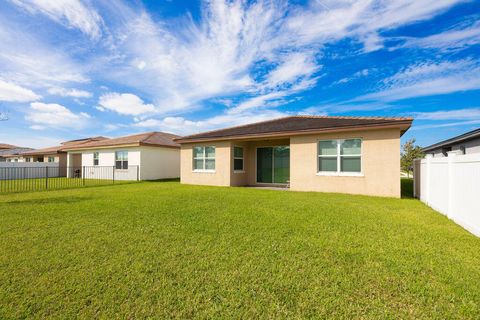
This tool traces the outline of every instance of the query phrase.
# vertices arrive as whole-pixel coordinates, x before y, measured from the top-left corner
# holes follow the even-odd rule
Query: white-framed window
[[[94,152],[93,155],[93,164],[94,166],[98,166],[99,164],[99,152]]]
[[[211,172],[215,171],[215,146],[195,146],[193,149],[193,171],[202,171]]]
[[[115,165],[116,169],[128,169],[128,151],[116,151],[115,154]]]
[[[352,139],[322,140],[318,142],[318,173],[321,174],[361,174],[362,170],[361,165],[361,154],[362,140],[358,138]]]
[[[55,157],[49,156],[48,159],[49,164],[50,163],[55,162]]]
[[[31,158],[30,157],[26,157],[25,160],[27,162],[31,162]]]
[[[244,172],[244,148],[239,146],[234,146],[233,163],[234,161],[234,172]]]

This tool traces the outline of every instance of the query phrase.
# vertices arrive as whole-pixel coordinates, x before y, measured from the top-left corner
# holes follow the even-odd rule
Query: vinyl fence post
[[[137,181],[139,181],[139,166],[138,165],[136,166],[137,170]]]
[[[115,182],[115,166],[113,166],[112,169],[112,184],[116,183]]]
[[[85,186],[85,166],[83,166],[82,171],[82,178],[83,186]]]
[[[46,166],[45,169],[45,174],[46,180],[45,178],[46,182],[46,188],[48,191],[48,166]]]

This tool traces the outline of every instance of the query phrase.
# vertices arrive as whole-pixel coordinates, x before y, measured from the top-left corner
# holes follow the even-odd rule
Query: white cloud
[[[84,83],[90,81],[86,74],[86,67],[80,64],[70,57],[70,55],[57,44],[50,44],[37,34],[28,29],[22,24],[18,22],[13,22],[8,16],[4,15],[0,11],[0,41],[1,45],[0,56],[0,73],[3,79],[33,88],[46,88],[60,86],[66,83]]]
[[[30,1],[24,0],[10,0],[15,4],[25,9],[31,13],[35,13],[39,12],[47,16],[51,19],[68,27],[77,29],[94,39],[98,39],[101,35],[102,19],[93,7],[79,0],[34,0]]]
[[[343,78],[332,83],[332,85],[347,83],[359,78],[363,77],[367,77],[372,71],[376,71],[376,69],[374,68],[372,69],[363,69],[354,73],[352,76]]]
[[[296,82],[302,78],[309,77],[317,71],[319,70],[320,66],[317,65],[313,59],[312,54],[306,53],[298,53],[298,52],[286,56],[283,62],[276,68],[269,73],[267,77],[266,82],[267,86],[272,87],[280,86],[286,84],[291,84]]]
[[[463,2],[462,0],[398,0],[384,1],[362,0],[353,1],[345,0],[324,0],[311,2],[310,7],[306,9],[297,9],[287,19],[285,27],[290,35],[289,41],[299,44],[311,44],[319,41],[324,42],[337,40],[347,37],[357,38],[365,44],[365,51],[373,51],[382,47],[382,42],[378,35],[378,31],[392,29],[398,26],[429,19],[458,3]]]
[[[415,119],[420,120],[467,120],[480,119],[480,108],[467,108],[463,109],[449,110],[426,112],[418,112],[414,113]]]
[[[147,113],[151,113],[155,111],[154,105],[150,104],[145,104],[143,100],[137,96],[133,94],[127,93],[119,94],[121,93],[107,93],[102,95],[99,99],[99,105],[105,109],[114,111],[120,114],[127,115],[133,115],[135,116]]]
[[[56,95],[64,97],[87,98],[92,97],[92,93],[82,90],[75,89],[73,88],[71,89],[59,87],[53,87],[48,89],[48,93],[53,94],[51,95]]]
[[[379,91],[361,96],[354,99],[351,101],[365,101],[369,100],[392,101],[416,97],[446,94],[470,90],[480,89],[480,64],[474,61],[468,60],[460,60],[452,62],[433,62],[421,63],[410,66],[394,75],[384,80],[384,85]]]
[[[13,83],[4,81],[0,79],[0,101],[19,102],[25,102],[34,101],[42,98],[31,90],[17,85]]]
[[[409,47],[428,48],[446,50],[455,50],[460,49],[474,45],[480,44],[480,21],[470,26],[462,28],[457,28],[422,38],[407,38],[405,42],[399,47]]]
[[[52,104],[37,102],[32,102],[26,113],[25,119],[32,124],[30,128],[38,130],[48,128],[53,128],[80,129],[86,126],[91,116],[83,112],[78,114],[74,113],[66,107],[59,104],[50,103]]]
[[[470,125],[476,125],[480,124],[480,120],[469,120],[467,121],[459,121],[446,123],[438,124],[418,125],[412,127],[410,130],[419,130],[435,128],[435,129],[439,128],[448,127],[456,127]]]

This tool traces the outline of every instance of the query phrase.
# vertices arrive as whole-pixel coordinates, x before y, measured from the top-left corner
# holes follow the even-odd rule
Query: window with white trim
[[[338,139],[336,140],[323,140],[318,142],[318,173],[361,173],[361,151],[362,139]]]
[[[244,170],[244,147],[234,146],[234,172],[243,172]]]
[[[193,149],[193,167],[194,171],[215,171],[215,146],[195,146]]]
[[[93,164],[94,166],[98,166],[99,164],[99,152],[94,152],[93,155]]]
[[[115,154],[115,168],[120,170],[121,169],[128,169],[128,151],[116,151]]]
[[[51,163],[55,162],[55,157],[53,157],[49,156],[48,158],[48,162]]]

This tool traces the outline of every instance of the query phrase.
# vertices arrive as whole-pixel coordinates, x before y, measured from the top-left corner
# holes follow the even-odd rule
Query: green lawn
[[[480,240],[415,199],[392,199],[347,195],[181,185],[177,182],[144,182],[134,184],[6,195],[0,197],[0,319],[10,318],[176,318],[392,318],[456,319],[478,318],[480,311]]]

